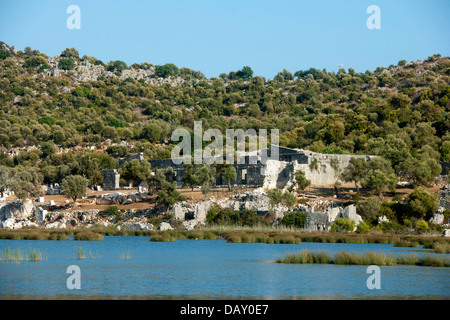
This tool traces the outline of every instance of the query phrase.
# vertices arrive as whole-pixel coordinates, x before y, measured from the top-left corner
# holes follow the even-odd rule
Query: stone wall
[[[102,186],[103,190],[114,190],[119,189],[119,183],[120,175],[117,171],[116,169],[106,169],[108,170],[103,170],[103,182]]]
[[[264,180],[263,187],[266,189],[276,187],[282,189],[295,185],[294,173],[298,170],[304,171],[307,179],[311,180],[311,184],[316,185],[332,185],[336,182],[343,171],[348,165],[351,158],[363,158],[368,161],[374,156],[356,155],[345,155],[321,154],[306,150],[300,150],[284,148],[280,148],[280,161],[272,160],[267,161],[264,171]]]
[[[298,170],[303,170],[313,185],[333,185],[346,167],[347,167],[351,158],[363,158],[368,161],[374,156],[356,155],[345,155],[321,154],[306,150],[279,147],[279,160],[267,160],[264,165],[261,159],[261,150],[259,151],[255,161],[252,162],[249,156],[245,156],[245,163],[241,164],[234,164],[237,175],[237,180],[232,182],[232,185],[247,185],[267,189],[274,188],[285,189],[295,184],[294,173]],[[175,173],[175,177],[178,187],[182,187],[184,170],[183,164],[177,165],[170,159],[153,159],[149,160],[152,170],[172,167]],[[228,184],[219,176],[215,177],[214,185],[221,186]],[[270,152],[267,152],[270,158]]]

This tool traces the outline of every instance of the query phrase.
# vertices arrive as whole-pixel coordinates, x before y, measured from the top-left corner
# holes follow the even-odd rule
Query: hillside
[[[60,56],[52,57],[28,48],[22,52],[0,42],[0,145],[2,149],[0,164],[10,167],[20,166],[37,168],[47,182],[58,182],[69,173],[80,173],[79,165],[71,163],[82,156],[63,151],[97,147],[101,151],[107,148],[108,154],[94,155],[100,169],[117,167],[116,158],[140,152],[147,158],[169,158],[171,149],[170,136],[175,127],[186,127],[192,129],[194,120],[202,120],[204,129],[217,128],[224,132],[229,128],[280,129],[280,145],[289,147],[308,149],[316,152],[384,155],[397,173],[411,175],[403,164],[410,158],[423,163],[424,156],[435,161],[448,161],[450,157],[449,113],[450,99],[450,58],[437,55],[415,62],[400,61],[397,66],[382,67],[363,73],[341,69],[337,74],[313,68],[293,73],[283,70],[271,80],[253,75],[251,68],[221,74],[219,78],[206,79],[201,72],[168,64],[159,67],[146,62],[129,66],[120,61],[112,61],[107,64],[93,57],[80,56],[74,48],[64,50]],[[429,166],[423,170],[436,172],[436,167]]]

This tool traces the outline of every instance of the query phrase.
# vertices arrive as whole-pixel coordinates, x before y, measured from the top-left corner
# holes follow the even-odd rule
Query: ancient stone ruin
[[[116,169],[107,169],[103,171],[103,182],[102,186],[103,190],[114,190],[119,189],[119,183],[120,175],[117,171]]]

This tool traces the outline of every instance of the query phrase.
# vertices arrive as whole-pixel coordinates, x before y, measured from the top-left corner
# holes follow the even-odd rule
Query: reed
[[[150,237],[150,241],[155,242],[175,242],[176,240],[176,238],[167,234],[156,234]]]
[[[440,257],[432,255],[427,255],[425,256],[420,258],[417,264],[418,265],[422,266],[437,267],[446,267],[450,266],[450,261],[449,261],[444,257]]]
[[[103,235],[99,233],[96,233],[88,231],[82,231],[74,234],[74,240],[96,241],[104,240],[103,239]]]
[[[121,254],[120,257],[121,260],[130,260],[131,258],[131,253],[129,249],[124,249]]]
[[[86,254],[82,246],[77,246],[79,247],[75,247],[76,258],[80,260],[82,260],[86,259]]]
[[[414,254],[402,255],[397,259],[397,263],[401,265],[417,265],[419,261],[419,257],[417,254],[413,253]]]
[[[396,242],[394,246],[397,247],[411,247],[416,248],[420,246],[419,242],[417,241],[399,240],[401,241]]]
[[[421,257],[414,253],[409,255],[403,255],[399,257],[394,257],[391,253],[387,254],[380,252],[367,251],[363,254],[359,253],[349,253],[345,251],[341,251],[335,254],[331,257],[329,253],[321,251],[317,252],[310,252],[306,250],[303,250],[298,253],[288,253],[282,258],[275,261],[279,263],[286,263],[311,264],[315,263],[345,265],[373,265],[384,266],[407,265],[441,267],[450,267],[450,260],[445,258],[432,255],[428,255]]]
[[[432,250],[433,248],[435,253],[445,254],[450,253],[450,244],[446,243],[441,243],[437,242],[432,244]]]
[[[32,249],[26,251],[26,260],[28,261],[35,262],[42,261],[44,258],[46,261],[46,258],[39,249]]]
[[[331,261],[331,257],[329,253],[325,251],[317,251],[312,253],[312,259],[314,263],[323,264],[329,264]]]
[[[22,260],[23,262],[23,254],[22,250],[17,248],[15,249],[14,249],[6,248],[8,249],[0,250],[0,261],[3,262],[7,262],[20,263]]]
[[[96,252],[92,252],[90,249],[89,251],[89,255],[90,259],[100,259],[102,257],[101,254],[100,254]]]

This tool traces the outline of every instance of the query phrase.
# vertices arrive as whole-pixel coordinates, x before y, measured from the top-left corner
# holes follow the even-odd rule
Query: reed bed
[[[8,248],[0,251],[0,262],[8,262],[19,263],[24,260],[32,262],[36,262],[40,261],[47,260],[46,255],[42,253],[39,249],[28,249],[24,252],[21,248],[12,249]]]
[[[446,243],[436,242],[432,244],[432,250],[433,248],[435,253],[446,254],[450,253],[450,244],[448,243]]]
[[[76,257],[77,259],[82,260],[86,259],[86,254],[82,246],[77,246],[79,247],[75,247],[75,251]]]
[[[66,233],[66,231],[60,230],[38,229],[20,229],[18,230],[0,230],[0,239],[21,240],[68,240]]]
[[[155,242],[174,242],[176,241],[176,237],[172,236],[168,234],[155,234],[150,237],[150,241]]]
[[[26,251],[26,259],[27,261],[36,262],[44,260],[47,260],[46,255],[45,255],[38,249],[31,249]]]
[[[405,240],[401,240],[394,244],[395,247],[407,247],[418,248],[420,245],[418,241],[411,241]]]
[[[313,264],[320,263],[342,265],[373,265],[384,266],[407,265],[442,267],[450,267],[450,260],[443,257],[439,257],[432,255],[427,255],[420,257],[415,253],[408,255],[403,255],[399,257],[395,257],[391,254],[386,254],[381,252],[367,251],[364,253],[359,253],[340,251],[332,256],[327,252],[321,251],[315,252],[311,252],[307,250],[303,250],[297,253],[288,253],[283,258],[276,260],[277,263],[298,264]]]
[[[131,258],[131,253],[129,249],[124,249],[121,254],[120,257],[121,260],[130,260]]]
[[[103,236],[102,234],[89,231],[82,231],[74,234],[74,240],[78,240],[95,241],[99,241],[103,240]]]
[[[19,263],[23,261],[23,256],[24,258],[23,251],[20,249],[12,249],[8,248],[6,249],[0,250],[0,262],[8,262]]]

